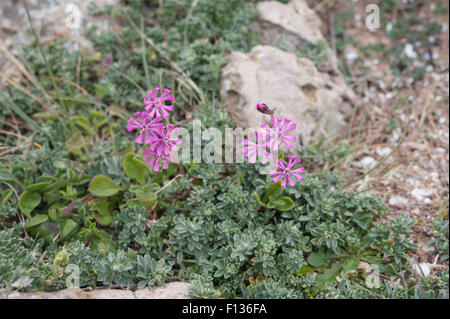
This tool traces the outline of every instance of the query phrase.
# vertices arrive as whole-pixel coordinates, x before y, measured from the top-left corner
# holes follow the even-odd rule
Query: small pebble
[[[433,190],[429,189],[415,188],[414,189],[411,193],[411,195],[415,197],[418,200],[422,201],[426,198],[424,197],[430,196],[433,194]]]

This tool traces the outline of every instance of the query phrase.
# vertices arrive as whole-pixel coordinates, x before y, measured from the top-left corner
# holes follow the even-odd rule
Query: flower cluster
[[[289,118],[274,118],[274,112],[265,104],[257,104],[256,108],[259,112],[272,116],[268,123],[262,124],[260,129],[254,132],[256,139],[256,143],[246,139],[243,140],[243,150],[244,156],[248,157],[250,163],[255,163],[259,156],[261,164],[273,163],[272,169],[269,173],[273,177],[272,181],[275,183],[281,180],[281,186],[286,187],[287,181],[290,186],[295,186],[294,178],[300,181],[304,178],[300,174],[305,172],[303,167],[296,167],[301,161],[300,159],[290,155],[287,162],[282,158],[275,160],[271,151],[278,151],[283,144],[290,149],[296,141],[296,137],[288,134],[296,129],[296,124],[291,122]]]
[[[170,155],[174,152],[178,152],[178,146],[182,141],[180,138],[172,137],[178,130],[178,128],[170,124],[166,126],[161,119],[169,116],[169,111],[173,111],[173,105],[166,105],[167,101],[174,102],[174,97],[170,95],[171,91],[167,89],[163,89],[163,94],[159,97],[157,95],[159,88],[155,88],[147,94],[143,102],[145,106],[145,111],[136,113],[129,120],[126,128],[128,132],[137,131],[138,135],[135,141],[138,144],[144,144],[146,147],[143,153],[145,154],[142,158],[155,172],[159,171],[161,165],[163,169],[168,169],[168,162],[173,162],[174,160]]]

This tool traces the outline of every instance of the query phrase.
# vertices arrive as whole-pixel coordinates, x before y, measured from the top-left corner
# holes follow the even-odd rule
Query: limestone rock
[[[288,52],[293,52],[306,51],[306,42],[317,45],[322,42],[327,52],[328,60],[319,63],[320,70],[332,73],[334,75],[340,75],[337,62],[337,57],[327,45],[324,37],[321,32],[321,21],[319,17],[308,5],[306,0],[292,0],[286,4],[275,1],[260,2],[256,5],[259,17],[251,25],[252,29],[258,33],[260,43],[269,45],[284,46]]]
[[[321,40],[325,40],[320,30],[321,23],[320,19],[313,10],[309,8],[306,0],[293,0],[286,4],[276,1],[259,2],[257,5],[260,26],[262,31],[260,40],[264,42],[284,42],[289,45],[297,45],[303,41],[308,41],[313,44],[317,44]]]
[[[192,286],[190,283],[182,282],[173,282],[157,288],[153,290],[146,289],[146,288],[142,289],[138,289],[135,293],[136,299],[192,299],[189,294],[189,291]]]
[[[191,299],[189,291],[192,286],[190,283],[180,282],[172,282],[152,290],[145,288],[134,291],[130,290],[112,289],[101,289],[90,291],[86,291],[78,289],[69,288],[53,292],[25,292],[13,291],[6,289],[0,289],[0,299],[81,299]]]
[[[343,127],[343,117],[341,111],[344,104],[341,95],[347,88],[333,82],[327,74],[320,73],[310,60],[303,58],[299,58],[295,55],[270,46],[256,46],[248,53],[232,52],[229,57],[230,62],[222,71],[221,94],[225,101],[226,108],[239,127],[246,128],[258,128],[268,117],[256,111],[256,103],[265,103],[272,107],[277,107],[276,116],[290,118],[297,126],[296,133],[300,144],[307,145],[316,126],[321,118],[320,124],[330,135]]]
[[[34,27],[43,42],[52,37],[61,37],[65,39],[68,49],[78,49],[83,48],[92,49],[92,44],[86,38],[83,32],[84,28],[93,23],[97,23],[99,27],[98,32],[107,31],[111,26],[111,22],[106,16],[90,17],[88,7],[92,0],[71,0],[70,2],[63,0],[32,0],[28,2],[30,13]],[[6,45],[10,44],[19,47],[16,43],[26,43],[29,36],[26,32],[30,25],[26,16],[26,12],[22,4],[18,4],[16,0],[3,0],[0,5],[0,21],[6,20],[4,18],[11,20],[15,22],[15,29],[2,24],[2,30],[0,30],[0,36],[8,40]],[[120,3],[120,0],[100,0],[95,2],[100,9],[106,5],[116,5]],[[76,28],[75,17],[79,13],[80,20],[80,28]],[[8,34],[3,35],[1,31],[8,31]]]
[[[41,42],[45,43],[56,38],[63,38],[66,49],[70,51],[81,50],[87,50],[91,55],[95,51],[92,44],[88,39],[84,32],[93,24],[98,25],[97,34],[103,32],[110,30],[117,24],[106,15],[90,16],[88,7],[92,0],[29,0],[28,3],[30,14],[34,27],[39,37]],[[7,50],[12,54],[17,56],[20,52],[21,44],[27,43],[34,37],[26,32],[30,27],[22,1],[12,0],[1,0],[0,5],[0,71],[7,77],[13,78],[17,80],[17,71],[15,65],[8,60],[4,52]],[[99,0],[94,2],[100,9],[107,5],[118,5],[122,0]],[[80,28],[76,28],[75,17],[80,12]],[[0,87],[5,81],[0,77]]]

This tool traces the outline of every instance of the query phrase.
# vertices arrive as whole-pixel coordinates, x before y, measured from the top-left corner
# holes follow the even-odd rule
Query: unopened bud
[[[273,110],[270,109],[269,106],[268,106],[264,103],[260,104],[257,104],[256,107],[258,111],[264,114],[271,115],[272,117],[274,113]]]

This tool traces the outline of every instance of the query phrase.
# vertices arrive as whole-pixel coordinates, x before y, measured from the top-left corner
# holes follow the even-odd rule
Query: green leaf
[[[147,210],[154,206],[157,202],[157,198],[155,194],[152,194],[155,196],[152,198],[147,199],[149,200],[143,200],[139,198],[134,199],[130,199],[127,203],[128,207],[135,206],[146,209]]]
[[[359,259],[354,257],[352,258],[347,259],[343,265],[343,270],[347,272],[347,271],[356,270],[359,264]]]
[[[140,186],[136,186],[135,193],[137,197],[137,198],[129,200],[127,204],[129,205],[127,206],[136,206],[141,208],[145,208],[147,210],[157,204],[157,196],[155,192],[159,187],[160,189],[159,185],[152,183],[152,184],[144,186],[138,187]]]
[[[46,187],[52,183],[49,182],[40,182],[42,183],[37,183],[30,185],[26,186],[25,189],[27,191],[41,191]]]
[[[299,276],[304,275],[308,273],[311,273],[315,271],[315,268],[311,267],[307,265],[304,266],[303,265],[297,274]]]
[[[342,265],[338,263],[334,263],[330,268],[325,269],[323,273],[318,275],[317,274],[316,281],[318,282],[319,288],[321,288],[325,287],[326,283],[334,283],[336,280],[336,278],[340,272],[341,266]]]
[[[254,195],[258,203],[264,207],[266,207],[265,203],[263,203],[258,194],[256,193],[258,192],[254,192]]]
[[[69,237],[78,227],[78,224],[74,221],[71,219],[67,219],[64,223],[61,231],[61,235],[63,239],[65,239]]]
[[[271,198],[274,200],[275,200],[279,197],[280,197],[283,191],[283,186],[282,188],[281,183],[280,181],[276,183],[271,183],[266,189],[266,194],[265,198],[269,198],[269,202]]]
[[[64,187],[68,184],[68,181],[64,180],[60,181],[57,181],[50,184],[44,187],[42,190],[43,193],[47,193],[51,192],[55,190],[58,190]]]
[[[95,207],[99,214],[103,215],[107,215],[112,213],[113,209],[114,208],[112,203],[107,201],[103,199],[99,200],[97,200],[95,204]]]
[[[318,251],[312,253],[308,256],[307,261],[311,266],[316,267],[320,267],[324,265],[325,265],[325,253],[322,251]]]
[[[270,202],[270,206],[274,208],[279,211],[285,212],[290,210],[294,208],[295,207],[295,203],[294,202],[291,198],[287,197],[282,197],[272,202]]]
[[[98,213],[95,215],[95,219],[100,225],[105,226],[109,226],[112,222],[112,215],[110,214],[102,214]]]
[[[101,197],[105,197],[112,196],[118,193],[121,189],[110,177],[102,175],[97,175],[99,176],[94,177],[91,182],[89,188],[90,193],[96,196]]]
[[[95,216],[95,220],[101,225],[104,226],[108,226],[111,224],[112,220],[112,212],[114,207],[113,203],[107,201],[102,199],[103,200],[98,200],[95,205],[97,212]]]
[[[41,223],[41,224],[35,227],[33,227],[29,230],[30,234],[34,237],[39,236],[37,237],[43,238],[46,243],[49,244],[52,242],[53,236],[53,232],[52,228],[55,225],[46,223]]]
[[[176,259],[178,264],[180,264],[182,262],[183,258],[183,252],[184,251],[180,250],[177,252]]]
[[[74,123],[86,131],[89,135],[93,135],[94,133],[92,129],[91,130],[91,125],[88,119],[89,118],[87,118],[83,116],[78,116],[77,118],[76,116]]]
[[[147,181],[149,176],[149,170],[147,165],[141,161],[135,158],[136,154],[130,153],[125,156],[123,163],[124,170],[127,176],[133,179],[134,179],[138,180],[143,186]]]
[[[34,191],[26,191],[20,196],[18,204],[21,210],[27,217],[31,217],[31,212],[39,205],[41,201],[41,197],[40,194]]]
[[[88,144],[84,138],[81,132],[82,131],[77,131],[74,135],[67,140],[65,144],[69,151],[75,154],[80,155],[81,155],[81,151],[83,147],[84,147]]]
[[[25,225],[26,229],[29,229],[39,225],[43,223],[48,221],[48,216],[46,215],[36,215],[31,218],[26,220]]]
[[[101,238],[95,238],[92,242],[90,246],[93,249],[105,255],[115,250],[116,249],[116,245],[114,241],[109,239]]]
[[[147,286],[149,281],[147,280],[141,280],[138,284],[137,289],[141,289],[146,287]]]
[[[15,182],[19,184],[20,184],[16,178],[8,171],[5,169],[0,168],[0,181],[11,182]]]
[[[135,259],[138,257],[138,253],[134,250],[130,248],[128,248],[127,252],[127,256],[131,259],[137,260]]]

